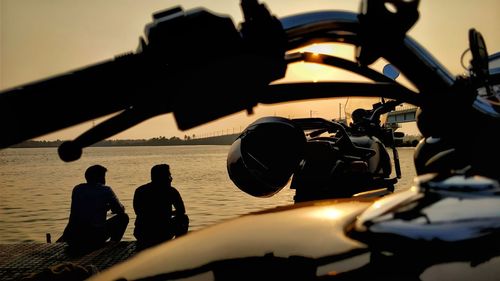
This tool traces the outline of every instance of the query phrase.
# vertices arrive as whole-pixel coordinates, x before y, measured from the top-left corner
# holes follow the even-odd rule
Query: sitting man
[[[188,229],[189,219],[185,212],[185,207],[179,191],[171,185],[172,179],[169,165],[165,164],[159,164],[151,168],[151,182],[137,188],[134,195],[133,204],[136,215],[134,234],[138,241],[137,248],[142,249],[147,248],[171,239],[175,236],[177,237],[186,233]]]
[[[106,168],[100,165],[95,165],[88,168],[85,173],[86,182],[75,186],[72,193],[71,210],[68,224],[65,229],[63,235],[57,242],[67,242],[70,247],[78,251],[90,251],[102,246],[109,239],[112,241],[121,241],[129,221],[129,217],[125,212],[125,208],[120,202],[111,187],[105,185],[106,181],[105,178]],[[110,210],[115,215],[107,220],[107,212]]]

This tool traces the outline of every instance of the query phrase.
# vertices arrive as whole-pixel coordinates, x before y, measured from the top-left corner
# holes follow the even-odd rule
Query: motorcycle
[[[290,188],[297,190],[293,199],[296,203],[313,200],[332,198],[381,196],[394,192],[394,186],[401,177],[401,172],[393,128],[381,126],[381,115],[393,110],[402,103],[397,101],[375,103],[372,110],[359,108],[352,112],[352,123],[348,126],[340,121],[331,121],[321,118],[288,119],[281,117],[263,117],[249,125],[235,141],[228,154],[227,167],[230,178],[241,190],[257,197],[269,197],[281,190],[293,175]],[[385,146],[390,146],[393,152],[394,165],[397,177],[390,178],[392,170],[390,157]],[[261,186],[256,193],[255,185]],[[262,192],[264,184],[268,191]]]
[[[474,29],[469,29],[469,43],[472,59],[468,74],[454,77],[421,46],[405,34],[418,19],[418,1],[363,0],[359,13],[339,11],[312,12],[277,19],[261,4],[254,0],[242,0],[245,21],[237,31],[229,18],[214,15],[205,10],[184,11],[176,8],[155,14],[137,52],[67,74],[2,92],[0,96],[1,147],[116,111],[122,112],[61,147],[58,152],[66,162],[79,158],[82,148],[158,114],[173,112],[180,129],[186,129],[241,110],[249,111],[257,103],[271,104],[298,100],[355,96],[380,97],[419,106],[417,125],[425,138],[416,147],[415,163],[418,175],[412,188],[373,200],[357,198],[310,201],[249,214],[184,236],[140,253],[129,260],[94,276],[89,280],[265,280],[345,280],[378,279],[391,280],[494,279],[500,273],[500,192],[498,167],[491,165],[500,155],[499,151],[483,143],[497,139],[496,131],[500,126],[500,70],[488,66],[497,64],[498,54],[489,56],[482,34]],[[271,174],[262,161],[245,162],[247,137],[239,139],[241,157],[235,157],[235,172],[248,193],[265,196],[276,193],[302,156],[301,151],[289,150],[305,142],[303,128],[341,132],[338,139],[350,140],[339,125],[323,120],[275,120],[277,127],[286,141],[272,144],[282,156]],[[287,65],[296,61],[313,61],[359,74],[372,82],[270,83],[284,76]],[[356,51],[355,62],[328,55],[287,52],[318,41],[355,45]],[[413,90],[375,71],[369,66],[381,57],[397,67],[418,90]],[[67,99],[68,90],[81,101],[73,107],[56,107],[53,102]],[[188,94],[201,90],[214,94],[200,97],[198,104],[193,104]],[[192,52],[196,42],[209,42],[204,53]],[[463,123],[477,124],[463,138]],[[369,153],[364,147],[353,147],[354,155]],[[269,145],[269,140],[249,142],[254,145]],[[179,53],[193,54],[181,59]],[[238,155],[238,146],[234,144],[234,155]],[[26,113],[35,114],[38,118],[29,118]],[[265,155],[257,155],[256,160],[265,159]],[[164,93],[165,84],[171,92]],[[441,114],[444,107],[449,114]]]

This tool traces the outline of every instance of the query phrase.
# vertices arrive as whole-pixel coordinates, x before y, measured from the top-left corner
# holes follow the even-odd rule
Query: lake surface
[[[249,212],[293,203],[294,190],[290,190],[288,186],[271,198],[256,198],[240,191],[228,177],[226,166],[226,157],[230,146],[162,146],[158,147],[96,147],[86,148],[81,159],[67,164],[58,158],[57,148],[11,148],[0,150],[0,244],[27,242],[45,242],[46,233],[50,233],[54,242],[61,234],[68,220],[72,189],[75,185],[85,181],[84,172],[90,165],[99,164],[107,166],[107,185],[111,186],[125,207],[131,219],[123,240],[135,240],[132,233],[135,219],[132,203],[134,191],[139,186],[150,181],[150,168],[158,163],[168,163],[171,167],[174,185],[180,192],[183,197],[190,220],[190,231],[200,229]],[[412,184],[415,173],[413,162],[413,148],[400,148],[399,152],[403,177],[396,186],[396,191],[406,189]]]

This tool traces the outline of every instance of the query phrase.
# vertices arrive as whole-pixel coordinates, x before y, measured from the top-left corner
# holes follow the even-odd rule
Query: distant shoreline
[[[167,138],[165,137],[161,137],[149,139],[141,139],[135,140],[131,139],[127,140],[103,140],[91,146],[94,147],[113,147],[136,146],[168,146],[191,145],[231,145],[239,135],[239,134],[232,134],[203,138],[192,138],[187,136],[183,139],[176,137]],[[10,146],[10,148],[32,148],[55,147],[59,147],[65,140],[46,141],[30,140]]]

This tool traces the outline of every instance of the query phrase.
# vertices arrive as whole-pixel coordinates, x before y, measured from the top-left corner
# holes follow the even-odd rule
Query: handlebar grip
[[[0,93],[0,131],[4,132],[0,141],[0,148],[4,148],[22,141],[36,137],[118,111],[122,110],[132,105],[140,92],[140,87],[148,75],[140,54],[130,54],[61,75],[11,89]],[[16,132],[10,135],[9,132]]]

